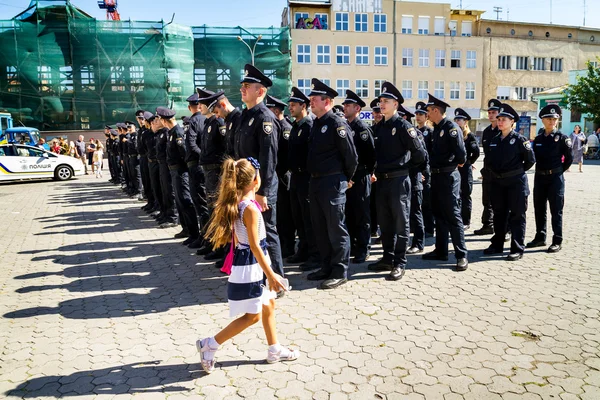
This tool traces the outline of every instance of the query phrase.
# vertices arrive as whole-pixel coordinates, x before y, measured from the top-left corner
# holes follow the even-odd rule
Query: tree
[[[600,123],[600,67],[596,66],[592,63],[588,61],[586,73],[578,76],[575,84],[569,84],[565,92],[567,102],[572,110],[576,110],[582,114],[586,114],[596,123]]]

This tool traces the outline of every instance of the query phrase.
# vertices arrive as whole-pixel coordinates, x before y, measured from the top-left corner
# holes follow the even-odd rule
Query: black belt
[[[456,170],[458,168],[455,166],[447,166],[449,167],[437,168],[431,168],[430,171],[433,174],[444,173],[448,172],[452,172]]]
[[[190,161],[186,163],[188,167],[190,167],[194,166],[198,164],[198,161]]]
[[[405,169],[406,170],[400,170],[389,172],[384,173],[380,173],[376,172],[376,175],[375,173],[377,179],[390,179],[398,177],[407,176],[408,176],[409,172],[409,171]]]
[[[208,171],[213,170],[219,169],[221,168],[221,164],[205,164],[201,165],[202,168]]]
[[[356,171],[356,172],[361,171],[367,171],[368,169],[366,165],[358,165]]]
[[[516,176],[524,173],[524,169],[522,168],[520,168],[518,169],[503,173],[499,173],[499,174],[492,171],[491,172],[494,177],[498,179],[501,179]]]
[[[330,176],[339,175],[343,173],[341,172],[330,172],[328,173],[311,173],[311,177],[314,178],[318,178]]]
[[[549,170],[540,170],[536,169],[535,172],[536,175],[551,175],[558,174],[563,172],[563,168],[562,166],[557,168]]]

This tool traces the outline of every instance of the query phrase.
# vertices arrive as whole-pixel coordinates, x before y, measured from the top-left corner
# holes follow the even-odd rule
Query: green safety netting
[[[290,91],[290,37],[288,28],[258,28],[254,29],[207,27],[189,27],[163,21],[98,21],[70,4],[68,0],[33,0],[29,8],[11,20],[0,21],[0,111],[5,110],[11,113],[16,125],[32,126],[42,130],[64,130],[101,129],[104,125],[133,118],[137,109],[153,110],[159,106],[171,106],[182,115],[188,114],[185,99],[194,92],[194,87],[205,87],[213,91],[224,90],[235,105],[240,105],[239,84],[245,63],[251,62],[251,52],[238,36],[255,49],[255,65],[266,72],[275,82],[271,92],[274,96],[286,98]]]

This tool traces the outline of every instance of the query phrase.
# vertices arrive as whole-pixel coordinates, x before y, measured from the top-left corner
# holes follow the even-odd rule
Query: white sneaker
[[[201,365],[205,372],[208,374],[212,373],[215,369],[216,359],[214,356],[214,353],[219,349],[214,349],[210,348],[208,343],[210,338],[204,338],[204,339],[196,341],[196,345],[197,349],[200,354]],[[212,360],[205,359],[206,353],[213,353],[213,356]]]
[[[276,363],[282,361],[292,361],[297,359],[299,355],[298,351],[283,347],[282,346],[278,352],[273,352],[269,350],[268,355],[266,361],[270,364]]]

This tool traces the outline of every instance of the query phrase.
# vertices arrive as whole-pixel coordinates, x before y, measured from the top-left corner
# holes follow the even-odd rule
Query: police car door
[[[28,146],[16,145],[17,154],[20,155],[20,164],[25,167],[21,169],[26,177],[34,178],[41,177],[53,177],[54,168],[57,166],[57,157],[53,154],[48,154],[41,149]]]
[[[11,144],[5,144],[0,146],[0,180],[7,180],[18,179],[21,175],[20,163],[19,157],[17,157],[15,146]]]

